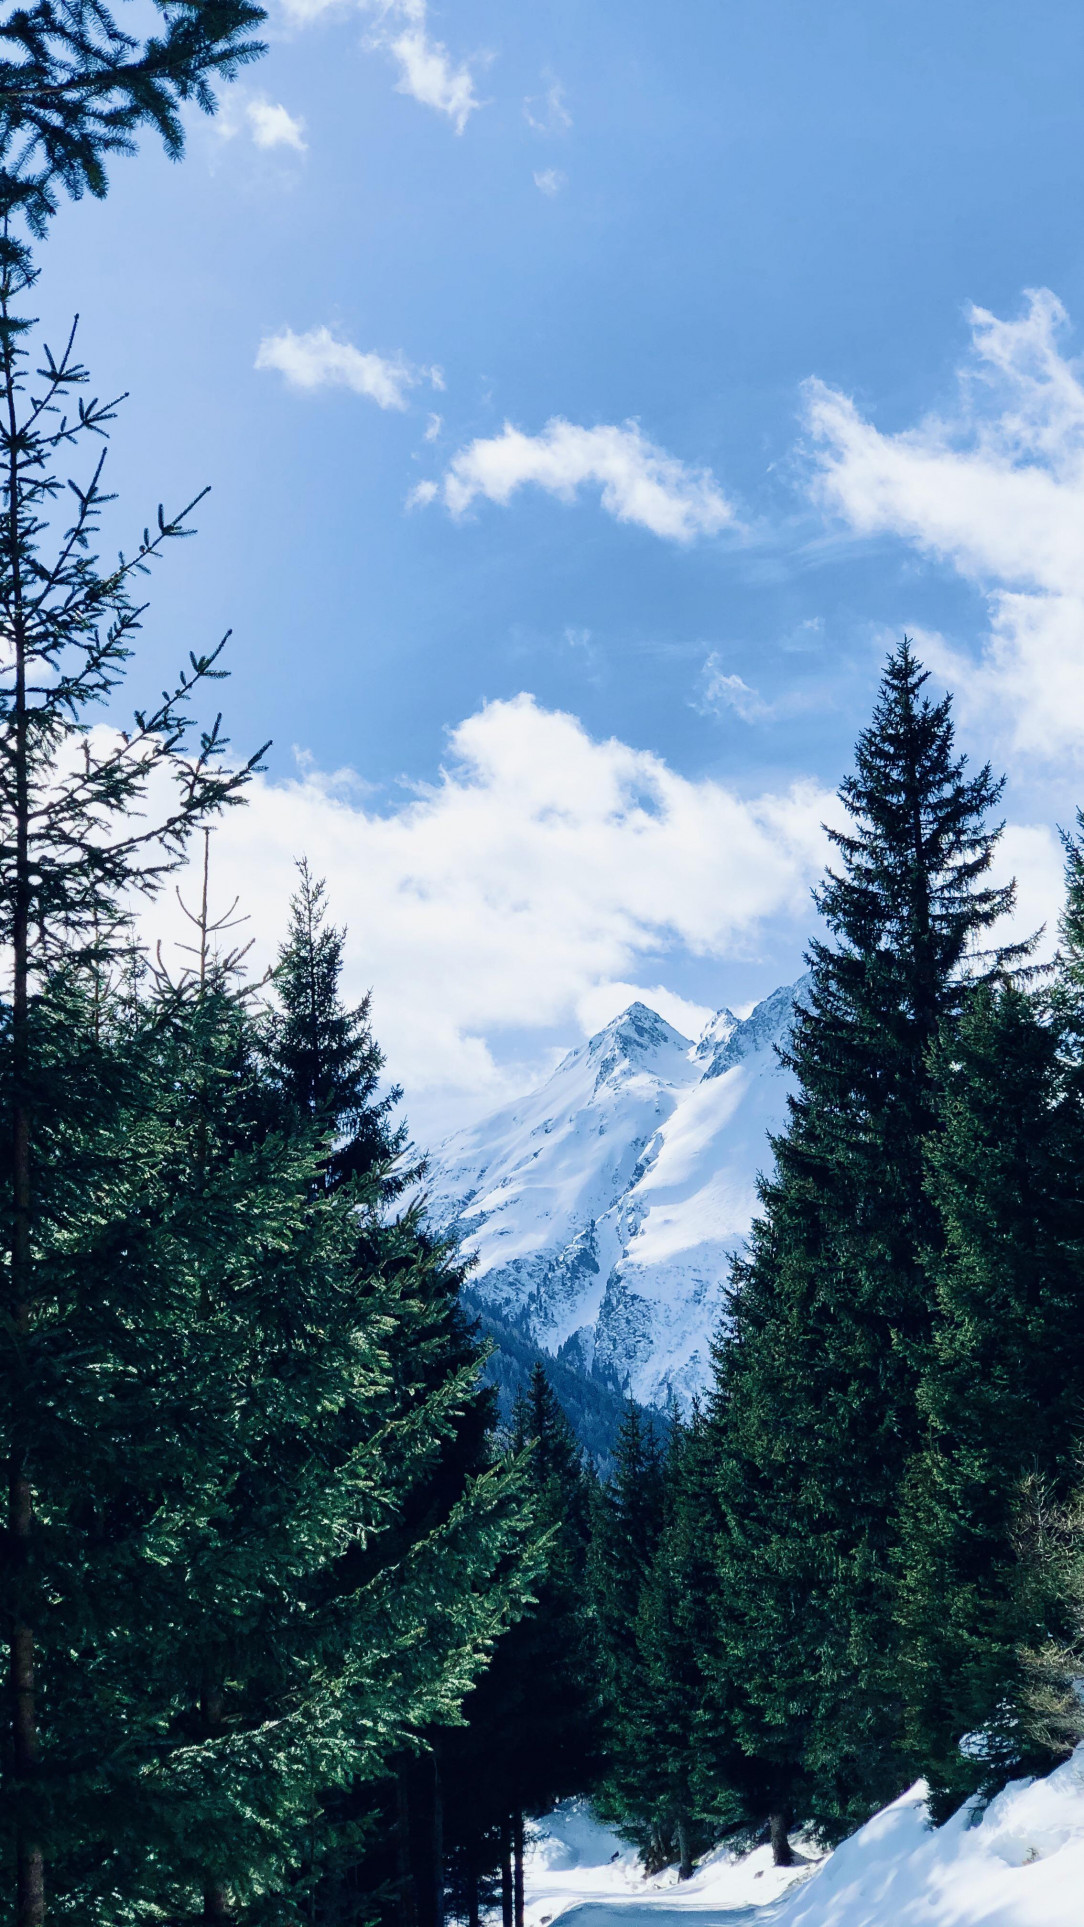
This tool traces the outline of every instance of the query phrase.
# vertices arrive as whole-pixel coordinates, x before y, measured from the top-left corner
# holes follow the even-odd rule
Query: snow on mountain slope
[[[774,991],[743,1022],[721,1010],[694,1044],[643,1003],[635,1003],[582,1046],[567,1055],[541,1089],[448,1140],[432,1163],[428,1189],[437,1221],[457,1225],[466,1250],[478,1258],[471,1290],[542,1347],[625,1389],[644,1404],[685,1403],[707,1380],[710,1341],[719,1319],[729,1254],[743,1239],[755,1207],[755,1176],[768,1160],[767,1134],[783,1121],[787,1080],[773,1048],[788,1028],[798,985]]]

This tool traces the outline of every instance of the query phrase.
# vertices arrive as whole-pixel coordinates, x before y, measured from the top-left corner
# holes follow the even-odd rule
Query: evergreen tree
[[[928,1355],[934,1307],[926,1257],[940,1242],[935,1207],[925,1188],[924,1142],[938,1125],[929,1052],[938,1032],[956,1017],[984,935],[1011,905],[1012,892],[987,880],[997,835],[987,819],[1002,790],[986,768],[971,776],[954,752],[950,704],[924,696],[925,675],[905,641],[888,659],[872,723],[857,743],[855,773],[841,787],[850,827],[831,833],[842,863],[816,895],[833,940],[810,947],[811,976],[784,1060],[797,1080],[787,1129],[773,1142],[777,1171],[761,1187],[763,1214],[754,1227],[749,1255],[735,1265],[730,1332],[720,1349],[713,1435],[716,1441],[727,1698],[745,1753],[763,1763],[774,1786],[777,1840],[797,1813],[831,1832],[845,1829],[899,1790],[907,1773],[895,1622],[895,1582],[902,1480],[922,1437],[917,1385]]]
[[[640,1641],[641,1612],[666,1518],[663,1452],[653,1427],[631,1403],[617,1442],[614,1478],[599,1491],[592,1548],[592,1579],[602,1655],[606,1767],[598,1801],[601,1812],[617,1821],[639,1844],[648,1866],[659,1867],[673,1858],[673,1834],[660,1832],[656,1804],[643,1785],[647,1749],[654,1747],[651,1692]]]
[[[524,1816],[544,1814],[563,1798],[590,1792],[601,1768],[600,1685],[596,1627],[588,1590],[592,1484],[576,1441],[540,1362],[514,1414],[510,1448],[524,1460],[544,1562],[529,1607],[498,1641],[490,1667],[463,1707],[464,1726],[449,1732],[441,1743],[447,1841],[468,1919],[476,1919],[488,1878],[506,1861],[505,1907],[522,1927],[522,1864]]]
[[[384,1059],[371,1031],[369,994],[351,1011],[343,1006],[339,989],[346,932],[327,923],[325,883],[312,877],[306,859],[298,863],[299,885],[290,905],[290,926],[274,977],[281,1011],[268,1036],[271,1070],[285,1098],[334,1138],[325,1181],[333,1185],[352,1175],[363,1176],[379,1163],[386,1167],[386,1183],[392,1182],[391,1170],[406,1145],[405,1126],[393,1127],[390,1116],[403,1095],[397,1086],[378,1098],[376,1094]],[[399,1172],[393,1181],[401,1190],[414,1174]]]
[[[705,1713],[709,1695],[707,1681],[716,1639],[714,1570],[712,1556],[714,1506],[703,1416],[695,1406],[687,1424],[672,1416],[664,1479],[664,1522],[640,1599],[636,1630],[646,1715],[634,1813],[652,1840],[676,1847],[680,1879],[692,1876],[694,1855],[711,1844],[719,1828],[714,1734]]]
[[[34,1004],[54,974],[96,976],[110,954],[128,946],[132,896],[153,892],[163,874],[180,859],[194,826],[239,796],[255,762],[228,774],[219,760],[225,746],[217,722],[188,754],[188,705],[193,692],[218,674],[217,651],[191,660],[191,672],[128,732],[89,737],[86,711],[115,690],[144,610],[132,599],[135,580],[186,526],[186,516],[159,522],[130,559],[100,570],[92,546],[103,500],[101,455],[84,487],[75,487],[73,522],[52,529],[52,509],[62,487],[53,465],[72,448],[107,435],[112,407],[80,397],[87,373],[75,360],[72,343],[33,380],[28,376],[24,321],[15,310],[35,280],[19,249],[0,244],[0,613],[6,653],[0,669],[0,935],[11,959],[11,1007],[5,1078],[12,1122],[5,1165],[7,1268],[2,1424],[9,1467],[10,1683],[6,1809],[17,1816],[18,1927],[37,1927],[43,1917],[42,1808],[34,1676],[35,1621],[44,1604],[35,1580],[34,1438],[42,1409],[35,1379],[36,1324],[42,1302],[37,1280],[38,1207],[33,1189],[38,1137],[60,1127],[64,1090],[38,1071]],[[174,779],[174,801],[158,822],[140,818],[149,785],[158,776]]]
[[[479,1478],[495,1466],[495,1397],[477,1376],[483,1353],[458,1297],[464,1270],[453,1249],[429,1228],[417,1189],[404,1204],[404,1194],[425,1167],[403,1160],[407,1131],[391,1121],[399,1090],[377,1095],[383,1057],[371,1033],[368,997],[353,1011],[343,1005],[340,988],[344,933],[328,924],[325,891],[301,862],[299,888],[291,903],[290,929],[274,976],[279,1001],[265,1028],[263,1050],[271,1082],[288,1115],[322,1131],[330,1147],[319,1180],[324,1192],[369,1200],[363,1214],[355,1211],[356,1269],[362,1291],[404,1277],[418,1295],[413,1315],[389,1325],[384,1341],[404,1410],[446,1398],[449,1383],[460,1386],[460,1404],[437,1449],[403,1482],[393,1540],[403,1549],[444,1528]],[[328,1794],[323,1810],[323,1861],[312,1904],[322,1922],[357,1921],[384,1907],[423,1927],[438,1913],[443,1876],[441,1726],[420,1724],[401,1735],[410,1744],[387,1762],[393,1772],[382,1783],[363,1773]],[[506,1571],[489,1575],[495,1602],[522,1580],[528,1566],[517,1541]],[[427,1327],[423,1343],[417,1318],[422,1307]]]
[[[1044,1616],[1031,1571],[1017,1550],[1017,1523],[1025,1481],[1039,1476],[1051,1502],[1064,1502],[1077,1474],[1076,1455],[1084,1413],[1084,1203],[1078,1178],[1084,1156],[1084,1091],[1060,1061],[1058,1026],[1018,987],[977,988],[935,1055],[938,1128],[928,1141],[929,1185],[944,1237],[929,1259],[938,1317],[919,1383],[919,1406],[927,1426],[927,1441],[908,1474],[899,1561],[908,1740],[916,1763],[932,1782],[941,1811],[977,1788],[993,1789],[1012,1772],[1048,1770],[1050,1763],[1019,1731],[1019,1706],[1027,1688],[1022,1658]]]
[[[267,16],[252,0],[154,0],[158,28],[144,39],[125,33],[102,0],[90,8],[76,0],[36,0],[32,5],[9,8],[0,26],[0,186],[0,215],[7,224],[20,215],[34,234],[42,235],[63,191],[77,199],[86,191],[100,198],[106,193],[108,158],[133,152],[137,133],[146,126],[158,133],[170,158],[179,158],[185,146],[181,109],[192,104],[209,113],[215,110],[214,82],[228,80],[262,53],[264,47],[251,37]],[[4,239],[12,247],[10,225]]]
[[[392,1227],[378,1263],[359,1272],[359,1216],[383,1222],[379,1190],[316,1185],[328,1142],[313,1126],[300,1133],[263,1073],[258,1032],[242,998],[212,976],[207,983],[166,986],[84,1047],[92,1071],[113,1051],[101,1121],[88,1105],[80,1164],[69,1127],[55,1164],[56,1222],[40,1216],[42,1304],[35,1329],[36,1382],[45,1411],[33,1438],[39,1589],[49,1604],[37,1627],[51,1887],[58,1901],[103,1927],[153,1916],[264,1921],[292,1918],[301,1897],[317,1899],[343,1848],[335,1801],[357,1783],[385,1775],[402,1747],[457,1710],[525,1585],[515,1473],[497,1468],[461,1485],[452,1502],[418,1519],[415,1496],[432,1481],[476,1391],[476,1358],[448,1373],[443,1311],[432,1288],[430,1253]],[[70,1007],[59,1035],[66,1046],[78,1029]]]

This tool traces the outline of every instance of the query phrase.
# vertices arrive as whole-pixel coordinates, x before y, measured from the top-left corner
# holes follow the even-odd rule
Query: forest
[[[100,559],[105,445],[118,405],[95,399],[74,333],[54,350],[38,339],[29,304],[59,197],[105,194],[108,166],[150,129],[179,153],[182,106],[203,107],[257,53],[261,11],[246,0],[172,0],[145,41],[123,33],[105,8],[40,1],[3,23],[0,284],[0,909],[6,976],[0,1015],[0,1218],[5,1266],[0,1418],[8,1477],[0,1611],[8,1661],[0,1819],[0,1922],[120,1927],[227,1921],[239,1927],[442,1927],[447,1918],[522,1927],[525,1830],[559,1800],[580,1794],[637,1845],[647,1868],[692,1866],[717,1841],[766,1842],[786,1865],[795,1833],[836,1842],[922,1774],[935,1820],[1065,1756],[1084,1734],[1084,1044],[1084,817],[1064,835],[1066,903],[1054,962],[1036,964],[1033,942],[998,943],[1014,890],[993,882],[1001,782],[957,753],[950,697],[936,697],[909,641],[894,646],[840,795],[846,819],[815,901],[821,924],[786,1059],[795,1086],[787,1125],[766,1149],[758,1221],[721,1288],[713,1383],[702,1404],[652,1420],[629,1402],[609,1477],[600,1481],[541,1365],[502,1425],[458,1250],[426,1217],[425,1186],[365,1002],[352,1008],[340,989],[348,934],[303,858],[272,973],[257,979],[214,888],[214,826],[258,769],[201,710],[224,671],[223,644],[195,653],[154,707],[111,721],[146,614],[142,584],[197,507],[159,516],[114,564]],[[187,956],[175,969],[145,934],[176,870],[189,859]]]

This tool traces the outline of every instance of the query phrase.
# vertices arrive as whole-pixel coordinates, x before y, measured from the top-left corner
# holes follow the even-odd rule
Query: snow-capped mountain
[[[710,1341],[718,1324],[729,1253],[742,1241],[754,1212],[756,1175],[769,1159],[766,1135],[783,1121],[788,1081],[773,1047],[789,1028],[797,985],[778,989],[742,1021],[721,1009],[694,1043],[639,1001],[565,1058],[540,1089],[448,1140],[432,1161],[427,1189],[437,1221],[457,1225],[465,1250],[477,1256],[471,1294],[547,1351],[652,1405],[685,1404],[708,1378]]]

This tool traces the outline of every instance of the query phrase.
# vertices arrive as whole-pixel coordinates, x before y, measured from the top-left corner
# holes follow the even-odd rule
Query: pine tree
[[[7,225],[20,216],[34,235],[42,236],[63,192],[78,200],[85,191],[101,199],[107,190],[107,160],[134,151],[137,133],[146,126],[157,133],[171,159],[184,153],[183,107],[193,105],[208,113],[215,111],[214,82],[229,80],[264,51],[251,36],[266,18],[265,10],[248,0],[156,0],[157,30],[142,40],[124,31],[101,0],[91,8],[72,0],[35,0],[35,4],[10,10],[0,27],[0,40],[7,56],[0,61],[0,215]]]
[[[135,580],[186,527],[186,513],[145,534],[133,559],[102,572],[91,549],[104,496],[100,455],[85,486],[75,488],[74,519],[52,535],[52,506],[62,487],[52,465],[73,447],[106,436],[113,412],[109,405],[81,399],[87,373],[74,358],[73,343],[32,382],[28,376],[24,323],[15,308],[35,279],[17,247],[0,244],[0,619],[8,647],[0,679],[0,931],[12,960],[12,1003],[5,1074],[9,1093],[7,1348],[4,1354],[4,1435],[9,1464],[9,1551],[19,1605],[9,1636],[11,1696],[7,1805],[19,1815],[18,1927],[38,1927],[44,1906],[38,1794],[40,1772],[34,1673],[34,1456],[39,1409],[34,1360],[41,1295],[36,1281],[38,1214],[33,1181],[38,1139],[60,1122],[43,1102],[45,1083],[36,1060],[35,1002],[55,973],[91,977],[129,943],[132,896],[153,892],[164,873],[180,860],[194,826],[238,798],[257,759],[230,773],[222,767],[223,739],[217,722],[188,754],[188,706],[193,693],[217,674],[218,651],[191,660],[191,669],[152,711],[137,714],[132,730],[90,739],[86,711],[112,694],[144,613],[132,596]],[[158,775],[174,780],[174,800],[163,819],[148,824],[139,817],[149,786]],[[52,1084],[49,1101],[64,1106],[63,1092]]]
[[[207,981],[167,985],[94,1031],[84,1023],[83,1139],[68,1124],[49,1169],[59,1208],[39,1221],[44,1302],[35,1329],[36,1380],[48,1412],[33,1434],[39,1586],[50,1604],[38,1627],[51,1884],[57,1900],[104,1927],[149,1916],[284,1920],[342,1859],[335,1799],[387,1773],[404,1746],[457,1711],[528,1580],[520,1552],[526,1527],[513,1469],[486,1469],[420,1515],[417,1495],[440,1484],[441,1464],[476,1395],[476,1357],[449,1373],[444,1310],[432,1288],[432,1254],[393,1225],[376,1264],[359,1269],[359,1216],[383,1223],[379,1191],[317,1185],[328,1141],[313,1125],[299,1132],[264,1073],[258,1028],[241,996],[211,973]],[[70,1050],[79,1014],[68,1007],[58,1041]]]
[[[10,1744],[6,1750],[7,1810],[19,1812],[16,1880],[19,1927],[39,1927],[45,1906],[37,1782],[40,1777],[34,1673],[33,1490],[28,1458],[28,1357],[37,1298],[32,1273],[36,1206],[32,1185],[35,1137],[44,1126],[33,1101],[37,1077],[31,1004],[44,966],[114,929],[126,891],[148,886],[183,846],[191,827],[231,791],[212,768],[221,745],[213,731],[195,762],[183,763],[185,682],[119,746],[99,756],[83,741],[85,708],[112,690],[142,613],[131,598],[135,576],[187,519],[160,520],[131,563],[100,572],[90,549],[102,500],[100,461],[51,557],[44,544],[59,486],[52,462],[73,443],[105,433],[112,409],[77,396],[86,376],[73,355],[74,332],[58,361],[47,351],[34,397],[25,394],[25,338],[30,324],[15,309],[37,278],[24,234],[43,236],[61,192],[105,194],[107,156],[131,151],[139,128],[154,126],[175,158],[184,149],[180,107],[189,101],[213,112],[215,79],[228,79],[262,50],[250,35],[265,15],[248,0],[159,0],[160,30],[142,42],[123,32],[105,6],[41,0],[10,12],[0,28],[7,56],[0,63],[0,458],[4,475],[0,536],[0,607],[8,649],[0,708],[2,742],[0,913],[12,953],[10,1240],[8,1327],[14,1348],[5,1365],[5,1396],[10,1498],[8,1532],[19,1607],[9,1624]],[[158,839],[120,825],[141,798],[156,767],[179,776],[181,793]],[[192,658],[194,684],[214,673],[212,657]],[[87,751],[81,779],[67,753],[78,745]]]
[[[909,1742],[916,1764],[932,1781],[941,1811],[975,1789],[995,1789],[1011,1772],[1048,1770],[1052,1759],[1027,1752],[1015,1711],[1026,1688],[1021,1658],[1042,1619],[1030,1572],[1017,1553],[1017,1522],[1025,1480],[1039,1476],[1051,1501],[1064,1503],[1073,1483],[1084,1400],[1084,1208],[1078,1179],[1084,1154],[1084,1091],[1062,1073],[1058,1027],[1025,992],[1009,984],[977,988],[935,1056],[938,1126],[928,1145],[930,1188],[945,1235],[929,1261],[938,1317],[918,1388],[928,1438],[908,1474],[899,1560],[904,1679]]]
[[[889,656],[871,726],[857,741],[855,773],[840,788],[851,826],[831,833],[842,863],[816,895],[833,941],[812,944],[810,981],[785,1059],[797,1082],[787,1128],[773,1143],[777,1171],[764,1183],[748,1256],[735,1265],[729,1333],[719,1350],[714,1432],[718,1451],[719,1545],[728,1692],[743,1749],[774,1777],[778,1837],[799,1814],[837,1832],[898,1792],[906,1777],[894,1594],[902,1480],[923,1436],[916,1388],[928,1354],[934,1310],[926,1260],[940,1238],[934,1205],[925,1188],[924,1143],[938,1123],[928,1054],[942,1027],[956,1018],[984,936],[1011,905],[1012,892],[987,880],[998,833],[987,820],[1002,791],[986,767],[970,776],[954,751],[949,699],[934,704],[923,693],[926,677],[906,641]]]
[[[617,1821],[638,1843],[649,1867],[664,1866],[673,1856],[673,1836],[660,1830],[652,1791],[644,1787],[645,1770],[654,1742],[651,1689],[640,1641],[641,1613],[665,1521],[664,1457],[654,1428],[631,1404],[617,1440],[614,1479],[599,1491],[592,1548],[592,1579],[602,1655],[606,1768],[598,1800],[600,1811]]]
[[[652,1838],[676,1845],[680,1879],[692,1876],[694,1855],[711,1844],[718,1829],[719,1814],[709,1812],[715,1803],[717,1779],[710,1721],[705,1718],[711,1657],[715,1644],[715,1592],[712,1553],[714,1504],[705,1449],[705,1422],[695,1406],[686,1425],[673,1414],[664,1473],[664,1523],[641,1596],[636,1631],[646,1713],[637,1796],[640,1824],[646,1820]]]
[[[333,1185],[352,1175],[363,1176],[380,1162],[389,1174],[406,1145],[405,1126],[392,1126],[391,1115],[403,1095],[397,1086],[376,1097],[384,1059],[371,1031],[369,994],[351,1011],[343,1006],[339,989],[346,932],[327,923],[325,884],[313,878],[305,858],[298,863],[299,885],[290,905],[290,927],[274,976],[281,1011],[268,1036],[271,1068],[284,1097],[328,1132],[335,1142],[325,1181]],[[417,1172],[397,1172],[395,1186],[401,1190]]]
[[[403,1157],[407,1132],[391,1120],[399,1090],[377,1094],[383,1058],[371,1032],[369,998],[350,1011],[341,999],[344,933],[328,924],[325,891],[302,861],[299,888],[292,901],[289,933],[275,975],[278,1002],[265,1027],[263,1049],[272,1085],[287,1114],[322,1132],[330,1147],[319,1178],[322,1191],[366,1206],[354,1215],[356,1272],[364,1290],[387,1291],[389,1282],[405,1278],[415,1295],[411,1314],[387,1326],[385,1344],[400,1400],[423,1416],[428,1403],[446,1398],[449,1383],[460,1386],[460,1404],[438,1447],[402,1485],[394,1538],[404,1548],[440,1530],[495,1461],[496,1399],[478,1377],[482,1353],[458,1297],[464,1270],[453,1248],[428,1227],[417,1186],[424,1167]],[[401,1735],[408,1747],[391,1760],[393,1776],[378,1784],[366,1772],[328,1795],[320,1822],[322,1866],[312,1902],[322,1920],[355,1921],[387,1902],[403,1918],[425,1927],[438,1914],[442,1882],[442,1725],[421,1724]],[[524,1583],[530,1559],[517,1540],[506,1571],[489,1574],[495,1603]]]
[[[529,1606],[498,1642],[490,1667],[462,1709],[465,1725],[446,1734],[440,1750],[448,1793],[445,1809],[448,1845],[470,1917],[476,1917],[487,1881],[507,1858],[506,1903],[517,1927],[522,1927],[524,1817],[545,1813],[564,1797],[591,1792],[601,1767],[601,1711],[597,1631],[588,1590],[592,1487],[581,1453],[540,1361],[515,1411],[510,1446],[524,1461],[544,1561]]]

